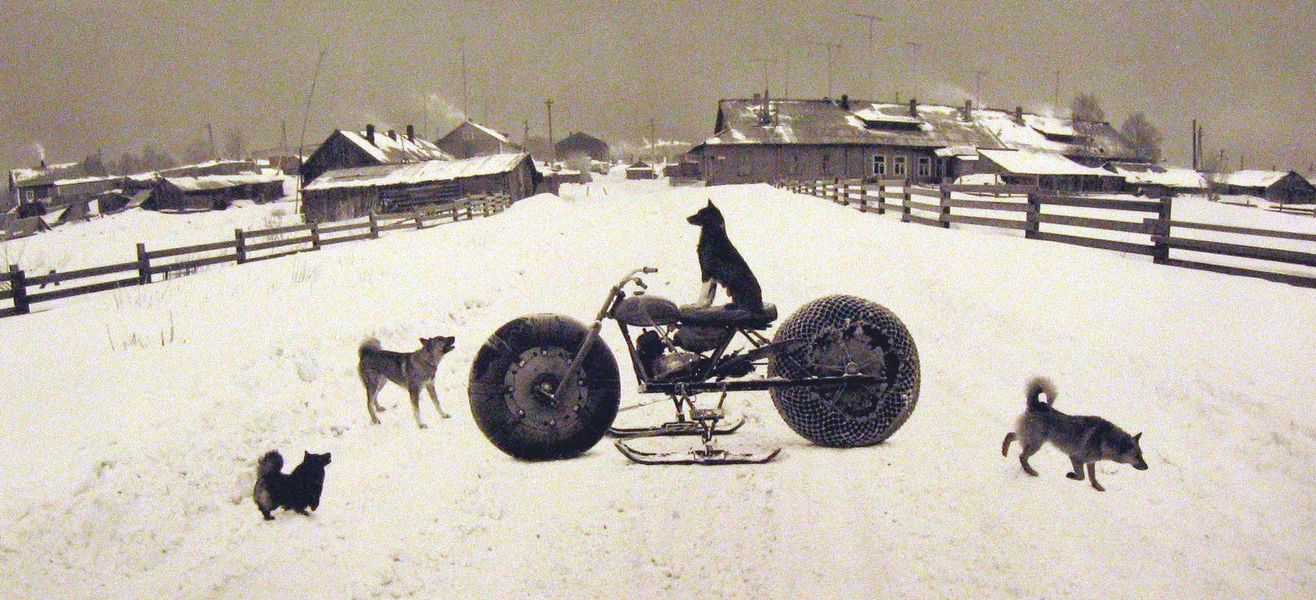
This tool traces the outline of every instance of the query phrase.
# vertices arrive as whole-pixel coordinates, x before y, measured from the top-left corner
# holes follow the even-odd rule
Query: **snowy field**
[[[1051,597],[1308,598],[1316,594],[1316,376],[1316,292],[1281,284],[1154,265],[1144,258],[1000,235],[978,228],[949,231],[907,224],[764,186],[686,188],[608,179],[523,201],[502,214],[276,260],[211,270],[172,281],[79,298],[37,314],[0,320],[0,366],[9,390],[0,400],[11,422],[0,434],[0,598],[280,597],[699,598]],[[466,402],[467,371],[478,346],[502,323],[529,312],[557,312],[588,320],[616,278],[633,267],[653,265],[649,292],[687,302],[697,291],[696,229],[683,220],[711,196],[727,215],[732,236],[784,318],[813,297],[843,292],[878,300],[904,319],[920,349],[924,385],[917,410],[901,430],[878,447],[842,450],[813,447],[781,422],[766,392],[734,396],[731,408],[749,421],[726,445],[785,447],[775,462],[759,466],[649,467],[630,464],[605,442],[575,460],[529,464],[502,455],[476,430]],[[1035,373],[1057,381],[1061,411],[1102,415],[1141,437],[1150,471],[1103,463],[1097,469],[1105,494],[1065,478],[1069,460],[1049,447],[1031,460],[1042,476],[1031,479],[999,451],[1001,439],[1024,406],[1023,385]],[[357,343],[373,334],[388,348],[412,350],[420,336],[455,335],[458,347],[441,365],[437,384],[449,421],[422,405],[430,429],[416,430],[403,389],[384,390],[382,425],[370,426],[355,365]],[[295,462],[303,450],[333,453],[321,507],[309,518],[285,512],[264,523],[249,497],[256,457],[273,447]],[[130,248],[158,225],[142,214],[96,237],[105,248]],[[224,239],[237,227],[225,211],[213,225],[197,225],[168,244]],[[661,404],[621,413],[624,424],[661,422],[671,407]],[[623,361],[623,407],[653,399],[637,395]],[[622,362],[624,345],[611,325],[603,335]]]

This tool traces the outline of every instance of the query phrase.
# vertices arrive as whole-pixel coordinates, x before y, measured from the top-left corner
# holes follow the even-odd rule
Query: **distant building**
[[[524,149],[512,142],[509,137],[493,129],[471,121],[467,120],[436,141],[435,145],[440,149],[456,158],[469,158],[479,156],[520,152]]]
[[[1113,161],[1107,164],[1107,168],[1125,178],[1127,190],[1143,195],[1152,196],[1165,196],[1179,194],[1202,193],[1206,188],[1206,181],[1202,174],[1188,168],[1164,166],[1144,163],[1131,163]]]
[[[1219,176],[1214,180],[1217,185],[1219,193],[1237,195],[1250,195],[1278,203],[1306,204],[1316,202],[1316,186],[1294,171],[1239,170],[1235,172]]]
[[[510,153],[454,160],[439,160],[393,165],[381,165],[334,170],[323,173],[303,189],[302,209],[307,223],[347,220],[373,213],[406,212],[422,207],[440,206],[474,194],[505,194],[513,201],[533,195],[542,179],[529,155],[524,153]]]
[[[1028,150],[979,150],[980,159],[977,163],[976,174],[996,174],[1007,184],[1028,185],[1050,190],[1067,191],[1119,191],[1124,183],[1124,178],[1115,173],[1101,168],[1086,166],[1058,154]]]
[[[96,194],[114,187],[116,178],[109,176],[98,161],[90,159],[76,163],[44,164],[36,168],[22,168],[9,171],[8,184],[12,205],[38,204],[45,208],[61,206],[69,201]]]
[[[196,177],[162,177],[157,179],[148,199],[140,205],[151,210],[186,211],[199,210],[223,210],[237,200],[250,200],[261,202],[277,200],[283,196],[284,176],[249,173],[234,175],[211,175]]]
[[[836,178],[905,179],[933,184],[977,171],[976,150],[1024,150],[1056,154],[1083,165],[1096,167],[1110,160],[1131,159],[1137,154],[1108,123],[1082,123],[1078,132],[1071,120],[1000,110],[935,105],[897,104],[841,99],[799,100],[773,100],[757,95],[751,99],[719,100],[713,137],[693,148],[686,156],[698,160],[704,181],[709,184],[764,182],[782,179],[827,179]]]
[[[413,127],[408,126],[406,134],[402,135],[392,130],[385,133],[376,131],[373,125],[368,125],[364,132],[337,130],[302,164],[303,185],[307,184],[328,170],[372,166],[411,163],[435,160],[450,160],[454,158],[430,142],[415,137]]]
[[[631,180],[654,179],[657,177],[653,166],[643,161],[637,161],[627,167],[625,171],[626,175],[626,179]]]
[[[562,161],[567,161],[584,157],[588,157],[592,160],[603,161],[607,162],[611,160],[609,145],[602,140],[582,132],[572,132],[565,138],[554,144],[556,159]]]

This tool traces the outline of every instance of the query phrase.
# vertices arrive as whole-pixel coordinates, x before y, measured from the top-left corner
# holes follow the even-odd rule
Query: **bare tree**
[[[1155,163],[1160,161],[1162,156],[1161,144],[1163,137],[1161,133],[1141,111],[1128,117],[1122,124],[1120,130],[1135,151],[1139,160]]]
[[[1080,93],[1071,100],[1070,107],[1070,116],[1075,122],[1079,121],[1096,123],[1104,122],[1106,119],[1105,115],[1096,96],[1092,94],[1084,93]]]

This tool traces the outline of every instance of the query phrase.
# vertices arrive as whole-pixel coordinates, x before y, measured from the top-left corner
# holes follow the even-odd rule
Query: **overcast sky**
[[[827,43],[836,43],[833,94],[887,100],[912,93],[922,102],[959,104],[976,93],[976,71],[982,70],[982,101],[990,106],[1045,111],[1053,104],[1057,69],[1062,107],[1076,92],[1094,92],[1114,125],[1136,111],[1145,112],[1164,133],[1168,161],[1188,163],[1190,119],[1204,121],[1208,152],[1224,149],[1231,168],[1243,154],[1249,167],[1306,169],[1316,161],[1316,11],[1309,2],[927,2],[906,0],[695,2],[562,0],[533,2],[128,2],[122,1],[0,2],[0,167],[30,166],[40,145],[50,161],[72,161],[101,148],[109,159],[149,143],[178,154],[187,143],[204,137],[207,121],[219,132],[238,125],[254,149],[278,147],[283,120],[295,148],[318,53],[328,48],[311,106],[305,139],[320,141],[336,127],[424,128],[426,97],[430,98],[427,136],[434,138],[460,119],[462,100],[460,46],[465,37],[470,115],[520,139],[527,120],[532,135],[546,135],[545,98],[554,99],[554,137],[582,129],[614,142],[647,136],[648,120],[655,119],[660,139],[699,141],[712,134],[717,97],[746,97],[763,87],[765,58],[772,94],[814,98],[828,94]],[[856,12],[881,15],[870,50],[867,21],[851,15]]]

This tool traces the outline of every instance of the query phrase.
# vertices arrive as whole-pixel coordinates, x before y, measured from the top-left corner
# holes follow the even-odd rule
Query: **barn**
[[[421,207],[443,205],[474,194],[505,194],[513,201],[533,195],[542,179],[528,153],[508,153],[457,160],[437,160],[396,165],[382,165],[335,170],[324,173],[303,189],[302,210],[307,223],[347,220],[373,213],[404,212]]]
[[[489,127],[467,120],[439,139],[434,142],[438,148],[456,158],[469,158],[489,155],[522,152],[522,148],[511,141],[509,137]]]
[[[968,102],[962,107],[918,104],[915,100],[902,104],[840,99],[771,99],[758,95],[751,99],[719,100],[712,137],[692,149],[687,156],[697,159],[706,184],[765,182],[784,179],[828,179],[835,178],[908,179],[932,184],[976,171],[976,149],[1004,150],[1015,149],[1054,153],[1091,166],[1136,154],[1108,123],[1084,124],[1080,135],[1071,121],[1023,113],[1019,107],[1013,112],[991,109],[976,109]]]
[[[1316,202],[1316,186],[1296,172],[1292,171],[1241,170],[1221,176],[1216,181],[1221,194],[1256,196],[1277,203],[1306,204]]]
[[[600,139],[582,132],[572,132],[568,136],[554,144],[555,158],[570,161],[588,156],[591,160],[606,162],[611,160],[609,144]]]
[[[237,200],[271,201],[282,197],[285,178],[280,175],[269,175],[249,173],[236,175],[213,175],[197,177],[161,177],[156,180],[149,199],[141,206],[151,210],[172,211],[183,211],[224,209]]]
[[[386,133],[376,131],[373,125],[368,125],[363,132],[335,130],[305,162],[302,166],[303,185],[314,180],[326,171],[348,168],[420,162],[434,160],[451,160],[452,156],[426,140],[415,138],[413,126],[408,126],[405,136],[391,129]]]

